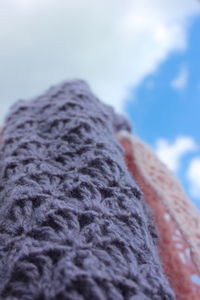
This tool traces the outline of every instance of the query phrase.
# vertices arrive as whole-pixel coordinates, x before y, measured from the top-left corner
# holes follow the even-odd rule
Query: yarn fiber
[[[87,84],[81,80],[72,80],[51,88],[41,96],[28,101],[19,101],[11,109],[4,126],[0,148],[0,299],[11,300],[102,300],[106,299],[111,300],[175,299],[172,291],[164,274],[156,248],[156,234],[141,192],[129,173],[124,160],[122,147],[118,143],[114,133],[119,129],[130,130],[130,125],[122,116],[118,116],[111,107],[100,102],[94,95]]]

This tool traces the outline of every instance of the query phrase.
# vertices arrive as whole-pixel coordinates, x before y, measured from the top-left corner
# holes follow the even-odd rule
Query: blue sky
[[[190,191],[189,183],[186,177],[188,168],[193,158],[200,156],[200,152],[198,147],[200,144],[200,58],[200,16],[192,19],[188,34],[188,47],[183,51],[174,53],[169,56],[152,75],[146,76],[139,86],[133,92],[134,100],[130,98],[126,105],[126,110],[132,122],[136,134],[156,149],[156,141],[160,138],[165,139],[168,143],[172,145],[178,137],[189,137],[195,141],[197,147],[183,153],[180,166],[176,172],[179,178],[182,182],[189,196],[200,209],[200,196],[194,196]],[[180,73],[185,74],[185,78],[179,87],[175,87],[172,83],[175,77],[180,77]],[[200,181],[200,177],[197,179]]]
[[[183,184],[188,195],[200,210],[200,137],[198,131],[199,126],[200,66],[199,54],[200,50],[200,2],[196,0],[108,0],[70,0],[66,1],[48,0],[0,0],[0,108],[0,126],[2,126],[6,115],[11,105],[19,99],[29,99],[42,93],[50,86],[67,79],[80,78],[87,81],[96,95],[103,101],[113,106],[116,110],[129,116],[133,122],[134,132],[151,145],[158,155],[177,176]]]
[[[155,73],[146,77],[133,93],[134,95],[134,101],[130,98],[128,103],[126,105],[126,110],[134,120],[134,125],[135,129],[147,142],[152,143],[154,142],[155,138],[161,134],[169,139],[175,138],[177,134],[184,135],[195,135],[195,136],[200,144],[199,123],[200,97],[200,16],[194,19],[188,35],[188,46],[186,50],[182,52],[177,52],[170,55],[168,59],[161,64]],[[177,75],[183,67],[187,68],[188,76],[187,82],[183,88],[179,90],[172,87],[171,82]]]

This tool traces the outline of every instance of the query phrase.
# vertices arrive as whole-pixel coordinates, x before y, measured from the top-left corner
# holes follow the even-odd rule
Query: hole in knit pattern
[[[94,216],[87,214],[81,214],[83,215],[79,215],[78,218],[81,230],[84,226],[88,225],[94,221]]]

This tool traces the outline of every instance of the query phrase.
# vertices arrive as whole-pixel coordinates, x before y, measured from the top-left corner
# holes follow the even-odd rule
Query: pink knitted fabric
[[[178,300],[200,300],[200,285],[193,281],[194,276],[199,277],[199,251],[197,251],[200,239],[198,233],[200,226],[200,221],[199,214],[190,202],[186,197],[182,189],[176,179],[171,173],[159,160],[150,148],[137,138],[128,134],[122,135],[117,135],[125,151],[125,158],[130,172],[133,176],[143,192],[147,203],[151,208],[154,215],[154,220],[158,228],[160,236],[159,248],[161,258],[163,262],[165,270]],[[170,192],[167,193],[167,188]],[[182,217],[185,219],[184,223]]]

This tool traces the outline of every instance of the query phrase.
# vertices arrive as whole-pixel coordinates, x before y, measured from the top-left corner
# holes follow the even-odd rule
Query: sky
[[[186,193],[200,210],[200,137],[198,132],[200,103],[199,99],[200,93],[200,61],[198,53],[200,53],[200,6],[199,0],[122,0],[7,0],[0,0],[0,124],[2,125],[9,108],[17,99],[29,99],[45,91],[48,87],[66,79],[79,78],[85,79],[101,100],[111,105],[118,111],[126,115],[133,125],[134,132],[152,147],[161,159],[177,176],[185,188]]]
[[[135,133],[148,143],[155,150],[162,161],[166,163],[171,170],[176,174],[181,181],[188,195],[200,210],[200,135],[199,131],[200,125],[199,117],[200,105],[200,61],[199,57],[200,49],[200,16],[196,16],[192,20],[188,30],[187,47],[182,51],[171,53],[167,59],[160,64],[156,71],[144,78],[134,91],[134,99],[130,98],[126,105],[126,110],[132,123]]]

